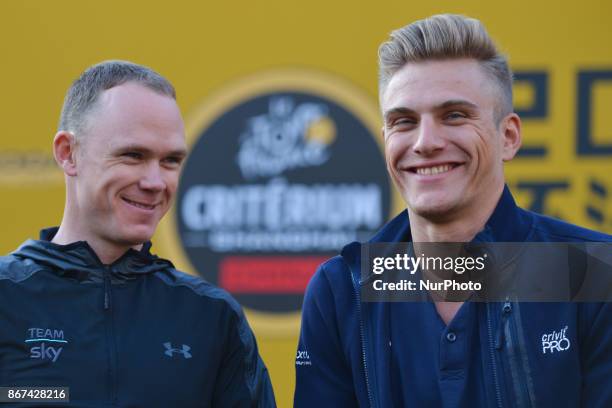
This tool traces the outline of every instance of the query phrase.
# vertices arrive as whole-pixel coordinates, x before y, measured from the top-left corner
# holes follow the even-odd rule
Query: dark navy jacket
[[[256,342],[240,307],[231,296],[201,279],[177,271],[170,262],[149,254],[150,243],[144,244],[142,251],[130,250],[111,265],[104,265],[84,241],[62,246],[48,242],[56,231],[52,229],[41,232],[41,240],[29,240],[9,256],[0,257],[0,386],[68,386],[70,393],[70,407],[275,407],[274,396],[266,368],[258,354]]]
[[[486,407],[612,407],[612,309],[610,303],[529,303],[506,302],[481,304],[478,313]],[[296,361],[296,376],[295,407],[392,407],[400,390],[392,388],[390,325],[399,323],[390,321],[390,304],[382,302],[368,303],[360,301],[360,244],[354,243],[344,248],[342,253],[321,265],[309,284],[304,301],[301,332]],[[520,209],[506,187],[494,212],[475,240],[485,242],[586,242],[611,242],[612,237]],[[384,227],[370,242],[394,242],[411,241],[407,213],[403,212]],[[572,346],[561,353],[542,354],[542,335],[566,326],[565,333]],[[394,348],[403,346],[393,343]]]

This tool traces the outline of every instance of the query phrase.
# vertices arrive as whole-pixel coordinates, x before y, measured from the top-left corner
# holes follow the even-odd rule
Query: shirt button
[[[446,336],[447,340],[452,343],[453,342],[456,340],[456,334],[452,332],[448,332]]]

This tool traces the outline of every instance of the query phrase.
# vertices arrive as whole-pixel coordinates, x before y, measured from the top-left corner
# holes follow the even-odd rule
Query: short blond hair
[[[439,14],[417,21],[396,30],[390,34],[390,39],[379,46],[379,96],[382,97],[392,76],[407,63],[434,60],[459,59],[467,58],[476,60],[497,86],[500,91],[500,100],[496,110],[496,118],[498,122],[505,116],[513,111],[512,80],[512,74],[505,56],[498,52],[497,48],[483,25],[479,20],[460,15],[448,14]]]

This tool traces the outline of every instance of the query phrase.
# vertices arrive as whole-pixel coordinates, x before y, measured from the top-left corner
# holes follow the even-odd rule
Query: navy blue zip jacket
[[[480,346],[486,407],[612,407],[612,309],[610,303],[525,303],[507,302],[482,304],[478,310]],[[354,243],[344,248],[340,254],[321,265],[309,284],[304,301],[301,332],[296,361],[296,376],[295,407],[392,407],[400,390],[392,388],[390,317],[390,304],[384,302],[368,303],[360,301],[360,244]],[[612,236],[588,230],[518,208],[506,187],[494,212],[475,240],[483,242],[582,242],[586,241],[611,242]],[[403,212],[385,226],[370,242],[402,242],[411,240],[407,213]],[[568,326],[564,333],[572,346],[560,353],[543,354],[542,333]],[[393,347],[403,347],[394,342]]]
[[[69,386],[70,407],[275,407],[274,396],[266,368],[258,354],[255,339],[238,304],[230,295],[199,278],[178,272],[169,261],[151,255],[149,242],[139,251],[131,249],[110,265],[104,265],[85,241],[61,246],[50,242],[56,228],[41,232],[41,240],[29,240],[9,256],[0,257],[0,386]],[[44,405],[39,403],[19,406],[39,406]],[[43,406],[65,406],[52,404]]]

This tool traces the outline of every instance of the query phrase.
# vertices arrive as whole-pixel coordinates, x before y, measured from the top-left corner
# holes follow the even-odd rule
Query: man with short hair
[[[266,367],[259,356],[254,336],[239,305],[230,295],[199,278],[177,271],[170,261],[152,255],[150,240],[160,220],[169,209],[177,188],[181,166],[187,153],[182,119],[171,83],[149,68],[124,61],[106,61],[88,68],[73,84],[66,95],[58,131],[53,142],[54,157],[65,174],[66,190],[65,210],[60,227],[42,230],[40,240],[28,240],[14,252],[0,260],[0,387],[69,387],[70,406],[168,407],[275,406],[274,397]]]
[[[498,51],[479,20],[456,15],[436,15],[396,30],[379,49],[380,96],[387,167],[408,209],[385,225],[368,244],[353,243],[319,267],[306,290],[296,368],[295,407],[329,406],[494,407],[612,406],[612,310],[609,303],[446,302],[363,302],[360,289],[369,282],[361,276],[361,246],[388,242],[611,242],[612,237],[518,208],[504,182],[503,163],[512,159],[521,145],[521,122],[512,109],[512,75],[505,58]],[[560,352],[542,354],[542,334],[564,341]]]

